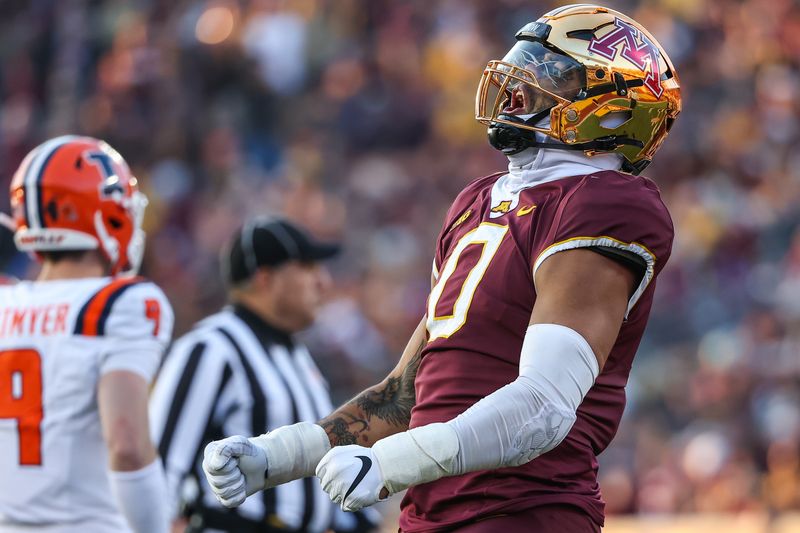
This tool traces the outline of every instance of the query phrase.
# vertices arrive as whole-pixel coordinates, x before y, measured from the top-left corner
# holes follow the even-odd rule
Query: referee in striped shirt
[[[151,425],[165,467],[176,519],[173,531],[206,532],[269,533],[280,531],[322,532],[328,530],[351,533],[370,531],[381,518],[375,513],[343,513],[320,488],[317,478],[300,479],[264,492],[232,511],[221,506],[209,489],[201,468],[205,443],[231,435],[260,435],[266,430],[303,421],[315,422],[333,410],[326,384],[305,347],[291,336],[310,325],[331,278],[319,262],[338,254],[339,246],[315,241],[303,230],[281,218],[256,218],[246,223],[223,254],[223,274],[228,285],[230,305],[201,321],[173,345],[160,372],[150,401]]]

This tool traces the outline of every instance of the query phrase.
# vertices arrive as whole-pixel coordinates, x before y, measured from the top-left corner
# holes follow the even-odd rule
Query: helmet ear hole
[[[123,227],[124,223],[119,219],[115,217],[108,217],[107,221],[108,223],[113,229],[118,230]]]

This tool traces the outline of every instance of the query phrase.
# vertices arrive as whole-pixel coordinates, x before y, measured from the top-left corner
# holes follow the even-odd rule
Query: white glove
[[[320,479],[322,488],[329,496],[334,503],[340,504],[342,510],[353,512],[372,505],[381,500],[380,494],[385,484],[378,461],[370,448],[353,445],[332,448],[322,459],[316,469],[316,474]]]
[[[322,427],[312,423],[302,422],[293,425],[283,426],[261,436],[249,438],[238,436],[212,442],[205,449],[203,468],[209,483],[218,500],[226,507],[235,507],[241,504],[248,495],[292,480],[314,475],[315,467],[330,448],[328,436]]]
[[[248,496],[263,489],[265,485],[265,481],[268,464],[264,450],[243,436],[234,436],[218,441],[213,441],[207,445],[204,452],[203,469],[209,484],[217,499],[226,507],[231,508],[239,506]]]

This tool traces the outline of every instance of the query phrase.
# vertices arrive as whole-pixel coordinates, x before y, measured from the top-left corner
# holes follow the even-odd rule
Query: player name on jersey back
[[[55,303],[29,307],[6,307],[0,310],[0,338],[6,338],[43,335],[49,336],[67,333],[67,319],[70,309],[69,303]]]
[[[111,372],[125,371],[140,375],[148,384],[157,370],[164,349],[171,335],[173,316],[169,302],[157,286],[143,278],[108,277],[26,282],[0,286],[0,451],[0,531],[16,531],[21,523],[32,530],[45,525],[56,527],[55,531],[89,531],[99,533],[122,533],[130,531],[112,496],[107,473],[108,453],[102,432],[97,391],[101,378]]]

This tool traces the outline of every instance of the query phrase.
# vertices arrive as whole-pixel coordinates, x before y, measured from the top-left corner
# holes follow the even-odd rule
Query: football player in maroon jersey
[[[502,60],[490,61],[480,81],[476,101],[477,120],[487,125],[490,143],[509,157],[509,170],[472,181],[453,202],[439,234],[427,310],[395,369],[386,378],[316,424],[288,426],[255,438],[233,437],[208,444],[203,467],[218,498],[228,506],[238,505],[252,492],[299,477],[316,474],[331,498],[346,510],[356,510],[407,488],[400,521],[401,531],[536,531],[540,533],[599,531],[605,517],[597,477],[597,455],[607,447],[616,432],[625,404],[625,384],[648,318],[657,276],[669,257],[674,232],[670,217],[653,182],[638,175],[652,159],[680,110],[679,82],[669,58],[654,38],[631,18],[606,8],[582,4],[558,8],[518,31],[515,44]]]

